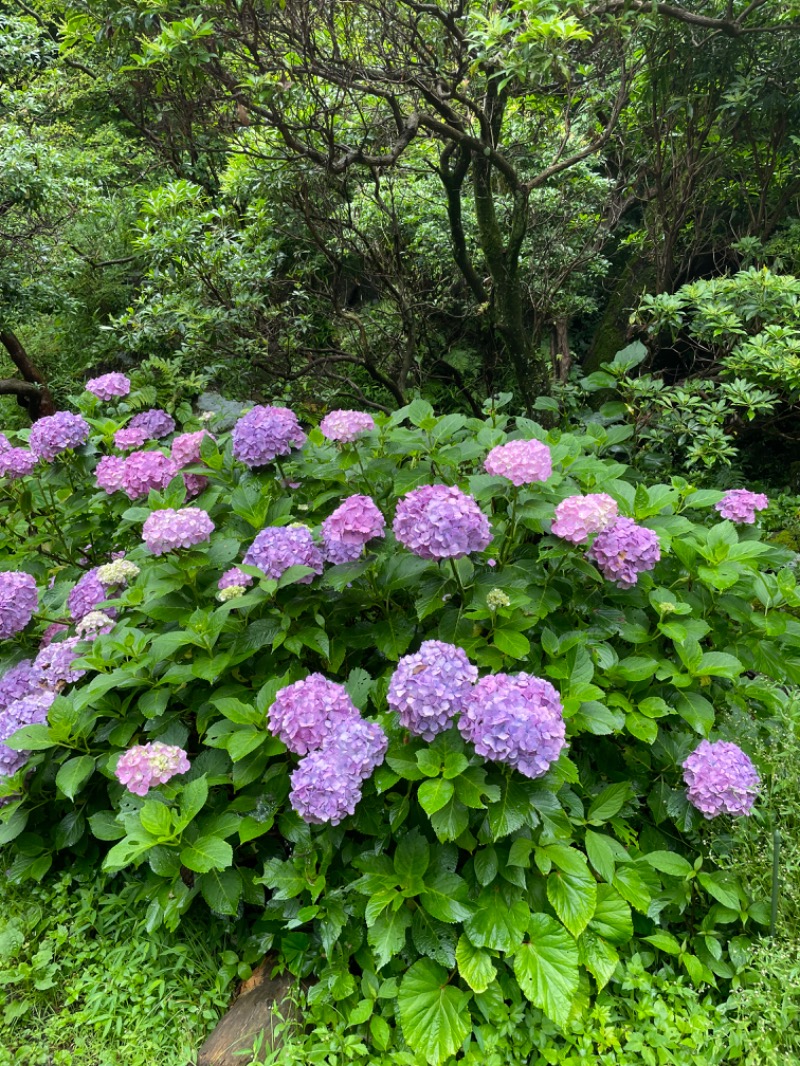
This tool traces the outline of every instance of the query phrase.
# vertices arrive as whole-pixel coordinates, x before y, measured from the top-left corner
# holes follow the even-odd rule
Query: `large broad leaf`
[[[410,909],[406,906],[401,906],[398,910],[385,912],[378,917],[368,931],[368,941],[373,950],[379,968],[383,967],[387,962],[404,948],[406,941],[406,933],[412,921],[412,915]]]
[[[576,937],[585,929],[595,912],[597,896],[597,883],[585,864],[582,870],[556,870],[547,878],[547,896],[557,915],[570,932]]]
[[[465,931],[474,946],[510,952],[522,941],[530,916],[529,906],[522,899],[509,903],[502,892],[494,886],[481,891],[475,911],[465,922]]]
[[[456,959],[456,943],[457,933],[452,927],[432,917],[420,907],[413,912],[412,928],[412,937],[415,947],[420,955],[425,955],[449,969],[455,965]]]
[[[474,946],[466,935],[462,934],[458,941],[456,949],[456,960],[460,975],[473,990],[479,993],[485,991],[496,978],[496,970],[488,952]]]
[[[65,762],[58,771],[56,778],[56,786],[72,801],[93,772],[95,767],[95,760],[87,755],[80,755]]]
[[[579,981],[579,962],[577,945],[567,931],[553,918],[543,913],[533,913],[528,924],[530,940],[519,947],[514,956],[514,971],[523,992],[529,1000],[557,1024],[562,1026],[566,1024]]]
[[[429,875],[419,899],[420,904],[435,918],[447,923],[463,921],[472,915],[472,907],[466,904],[468,890],[466,882],[454,873],[443,870],[433,876]]]
[[[456,1054],[471,1030],[471,1022],[467,1006],[471,994],[449,985],[450,978],[447,970],[427,958],[414,963],[403,979],[398,994],[399,1014],[404,1037],[409,1046],[432,1066],[438,1066]]]
[[[197,839],[194,843],[183,848],[181,852],[181,863],[190,870],[197,873],[206,873],[213,869],[224,869],[232,865],[233,855],[231,845],[221,838],[214,836],[204,836]]]
[[[614,972],[619,961],[618,952],[605,940],[587,929],[581,936],[578,943],[580,961],[589,971],[595,979],[600,991],[607,984]]]
[[[243,891],[243,883],[241,875],[236,869],[230,868],[222,871],[214,870],[198,876],[197,882],[204,899],[212,910],[223,915],[233,916],[237,914],[239,904]]]
[[[430,859],[430,847],[428,841],[415,829],[405,835],[400,841],[397,847],[394,858],[394,869],[399,882],[404,889],[409,889],[416,893],[420,892],[422,880],[428,867]]]
[[[633,934],[633,928],[631,908],[615,889],[610,886],[600,884],[598,888],[595,913],[589,924],[589,929],[613,944],[623,944],[630,940]]]

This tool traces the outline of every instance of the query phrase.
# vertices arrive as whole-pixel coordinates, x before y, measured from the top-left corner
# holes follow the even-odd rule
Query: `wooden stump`
[[[268,977],[269,965],[264,963],[254,971],[253,976],[242,985],[239,995],[200,1049],[198,1057],[198,1066],[242,1066],[247,1060],[246,1056],[234,1053],[252,1049],[259,1034],[264,1034],[263,1048],[272,1049],[281,1046],[285,1034],[297,1020],[297,1008],[290,998],[290,993],[295,981],[290,975],[273,978]]]

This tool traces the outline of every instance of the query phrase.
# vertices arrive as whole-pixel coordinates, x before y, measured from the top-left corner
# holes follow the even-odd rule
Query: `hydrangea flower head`
[[[393,527],[397,540],[415,554],[426,559],[458,558],[485,549],[492,539],[488,520],[473,498],[456,487],[436,484],[423,486],[408,493],[398,501]]]
[[[477,753],[490,760],[508,764],[530,779],[544,775],[566,745],[563,709],[558,692],[549,682],[526,673],[511,675],[500,673],[483,678],[472,690],[459,721],[459,729],[466,740],[472,742]]]
[[[126,396],[131,392],[131,382],[123,373],[109,373],[87,381],[85,388],[100,399],[106,401]]]
[[[151,742],[130,748],[120,757],[115,770],[115,777],[132,793],[139,796],[145,796],[149,790],[157,785],[166,783],[174,776],[188,772],[190,765],[185,751],[179,747],[165,744],[161,742]]]
[[[33,424],[29,436],[29,446],[32,453],[40,459],[51,460],[63,452],[80,446],[89,438],[90,428],[82,416],[65,411],[60,411],[40,419]]]
[[[358,712],[344,686],[329,680],[319,673],[312,673],[306,678],[280,689],[268,713],[268,729],[297,755],[303,755],[322,746],[329,734],[345,721],[359,717]]]
[[[497,588],[493,588],[487,594],[486,599],[487,607],[493,611],[510,606],[511,601],[507,594]]]
[[[20,632],[28,625],[38,606],[38,592],[36,582],[33,576],[24,572],[0,571],[0,640],[4,640]]]
[[[40,650],[49,646],[55,638],[60,634],[68,631],[69,627],[65,623],[54,622],[47,627],[42,635],[40,643]]]
[[[76,625],[76,633],[84,639],[93,640],[99,635],[110,632],[113,628],[115,623],[114,619],[102,611],[92,611],[85,615]]]
[[[605,578],[613,582],[620,588],[630,588],[636,585],[640,573],[654,568],[660,557],[660,545],[656,533],[626,517],[618,517],[612,526],[599,533],[586,555],[595,562]]]
[[[247,588],[253,584],[253,578],[237,567],[233,567],[224,573],[219,580],[218,585],[219,591],[229,587],[238,586],[243,588]]]
[[[6,477],[13,480],[30,475],[37,464],[38,460],[36,455],[28,449],[13,447],[0,452],[0,477]]]
[[[554,535],[575,544],[585,541],[592,534],[602,532],[614,524],[618,516],[618,509],[616,501],[605,493],[570,496],[557,505],[555,512],[555,518],[551,530]]]
[[[30,725],[46,723],[48,710],[55,698],[55,692],[39,691],[22,697],[11,703],[0,712],[0,776],[11,776],[24,765],[28,758],[27,752],[14,750],[3,743],[21,728]]]
[[[478,671],[461,648],[438,640],[424,641],[417,653],[402,657],[391,679],[387,696],[388,705],[399,713],[401,725],[415,735],[420,736],[429,742],[438,734],[450,727],[456,715],[462,711],[478,677]]]
[[[277,580],[286,570],[295,565],[307,566],[320,575],[323,571],[323,558],[319,549],[315,544],[310,530],[302,524],[284,527],[267,527],[258,534],[244,557],[244,564],[260,568],[267,577]],[[314,579],[312,574],[301,579],[301,583],[309,583]]]
[[[9,450],[13,447],[7,437],[0,431],[0,454]]]
[[[27,659],[21,661],[0,676],[0,711],[4,711],[10,704],[25,697],[36,693],[39,689],[39,677],[32,660]]]
[[[320,430],[326,438],[333,441],[349,443],[355,441],[360,434],[374,430],[375,426],[374,419],[368,413],[350,410],[336,410],[331,412],[322,419],[319,426]]]
[[[239,598],[245,594],[246,588],[241,585],[229,585],[224,588],[219,590],[217,594],[217,598],[220,602],[225,603],[235,599]]]
[[[513,440],[492,449],[487,456],[483,466],[490,475],[505,477],[516,486],[545,481],[552,475],[552,460],[549,448],[538,440]]]
[[[707,820],[724,813],[735,815],[749,815],[759,790],[760,781],[757,771],[749,758],[736,744],[722,741],[712,742],[704,739],[683,763],[683,775],[690,803],[704,814]]]
[[[169,508],[153,512],[148,517],[143,526],[143,539],[149,550],[155,555],[161,555],[171,551],[188,548],[208,540],[215,527],[212,521],[206,512],[198,508],[189,507],[177,510]]]
[[[739,524],[753,525],[756,520],[756,512],[766,509],[769,505],[769,501],[766,495],[749,491],[745,489],[738,489],[728,491],[714,506],[723,518]]]
[[[124,469],[122,473],[122,487],[130,499],[136,499],[147,495],[151,489],[164,490],[178,473],[178,469],[174,461],[159,451],[135,451],[124,460]]]
[[[266,465],[279,456],[288,455],[293,447],[300,447],[305,443],[306,435],[300,426],[295,414],[287,408],[270,406],[256,406],[236,423],[232,433],[234,457],[251,468]]]
[[[117,456],[102,456],[95,469],[95,478],[97,486],[108,494],[124,489],[124,483],[127,460]]]
[[[349,763],[332,761],[330,753],[322,749],[311,751],[302,759],[291,775],[290,805],[309,824],[325,824],[338,825],[345,817],[354,813],[361,796],[362,781],[351,773]]]
[[[81,642],[79,637],[72,637],[58,643],[51,643],[37,654],[34,664],[41,686],[51,690],[58,690],[65,685],[73,683],[85,675],[85,671],[73,668],[73,662],[81,656],[77,648]],[[94,613],[101,612],[90,612],[85,617],[89,617]]]
[[[139,413],[132,418],[126,427],[116,432],[114,438],[115,445],[121,449],[138,448],[147,441],[161,439],[174,432],[176,425],[174,419],[166,412],[160,409],[151,409]]]
[[[354,495],[347,498],[322,524],[322,536],[326,558],[332,563],[342,563],[352,561],[359,558],[366,543],[373,538],[383,537],[386,523],[383,515],[369,496],[361,495]]]
[[[181,468],[188,465],[202,462],[201,449],[203,438],[207,436],[211,439],[215,439],[204,429],[179,435],[172,441],[171,456],[174,462]],[[199,474],[183,474],[184,480],[189,495],[193,497],[197,495],[205,489],[209,482],[207,478]]]
[[[140,574],[140,569],[137,565],[125,559],[121,558],[105,564],[97,569],[97,578],[105,585],[109,587],[126,585]]]
[[[369,722],[359,716],[354,716],[339,721],[323,742],[321,750],[328,755],[331,762],[348,770],[352,776],[360,782],[366,781],[383,761],[388,747],[388,739],[382,728],[378,724]]]
[[[98,573],[99,568],[95,568],[86,572],[73,587],[68,596],[67,605],[71,618],[77,622],[87,614],[96,609],[98,605],[108,599],[108,590],[99,578]]]

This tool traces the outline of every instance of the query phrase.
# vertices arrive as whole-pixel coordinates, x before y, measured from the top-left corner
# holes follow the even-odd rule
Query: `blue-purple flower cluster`
[[[344,500],[340,505],[322,524],[322,537],[327,560],[336,564],[354,561],[360,557],[366,544],[373,539],[383,537],[386,523],[383,515],[370,497],[363,495],[353,495]]]
[[[425,559],[459,558],[485,549],[492,539],[488,520],[473,498],[456,487],[438,484],[424,485],[408,493],[398,502],[393,527],[397,540],[415,554]]]
[[[29,436],[29,449],[37,458],[49,461],[65,451],[72,450],[84,444],[89,437],[90,427],[82,416],[59,410],[56,414],[39,419],[33,424]]]
[[[28,625],[38,606],[38,593],[35,578],[24,572],[0,571],[0,640],[4,640],[19,633]]]
[[[689,800],[708,820],[722,814],[749,815],[759,791],[760,779],[754,765],[746,754],[735,743],[703,740],[683,764],[683,774]]]
[[[437,640],[424,641],[418,652],[401,658],[390,682],[387,697],[388,705],[399,713],[400,724],[414,734],[430,742],[440,733],[449,728],[457,715],[461,713],[478,677],[478,671],[460,647]]]
[[[270,406],[256,406],[238,421],[232,432],[234,458],[253,468],[266,465],[280,456],[288,455],[293,448],[299,448],[305,443],[306,435],[300,426],[295,414],[287,408]]]
[[[314,542],[310,529],[302,524],[283,527],[267,527],[258,534],[244,557],[243,564],[257,567],[262,570],[267,577],[278,580],[286,570],[295,565],[307,566],[317,574],[323,573],[323,559],[321,551]],[[313,579],[313,573],[301,579],[301,583],[310,583]]]

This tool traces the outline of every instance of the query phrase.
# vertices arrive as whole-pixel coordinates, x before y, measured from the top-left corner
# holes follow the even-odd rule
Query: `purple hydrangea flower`
[[[38,592],[34,576],[23,572],[0,571],[0,640],[4,640],[22,631],[29,623],[38,606]]]
[[[517,486],[545,481],[552,475],[552,460],[549,448],[544,444],[536,440],[512,440],[491,450],[487,456],[483,466],[490,475],[505,477]]]
[[[291,775],[290,805],[309,824],[326,824],[337,825],[347,816],[353,814],[360,799],[362,782],[352,774],[348,763],[338,764],[332,761],[329,753],[322,748],[305,755]]]
[[[345,721],[359,717],[358,712],[344,686],[329,680],[319,673],[313,673],[306,678],[289,685],[280,690],[268,712],[268,729],[295,754],[302,755],[320,747],[331,732]]]
[[[35,422],[30,430],[29,445],[31,452],[40,459],[51,460],[63,452],[80,446],[89,438],[90,428],[82,416],[65,411],[60,411],[53,415],[42,418]]]
[[[194,432],[181,434],[172,441],[171,456],[174,462],[181,468],[187,465],[201,463],[201,446],[204,437],[209,436],[212,440],[214,439],[205,429]],[[198,474],[184,474],[183,477],[189,497],[194,497],[200,494],[209,484],[208,478]]]
[[[323,742],[321,750],[328,755],[329,759],[338,766],[348,770],[359,781],[366,781],[383,761],[388,747],[388,740],[383,730],[378,724],[369,722],[359,716],[339,721]]]
[[[311,531],[303,524],[284,527],[267,527],[258,534],[244,557],[244,564],[260,568],[267,577],[277,580],[286,570],[295,565],[307,566],[320,575],[323,570],[323,558],[319,549],[314,543]],[[302,583],[309,583],[314,579],[312,574],[300,579]]]
[[[92,611],[109,598],[108,590],[99,579],[97,575],[98,568],[93,568],[85,573],[73,587],[68,596],[67,605],[71,618],[76,622]]]
[[[177,465],[168,457],[159,451],[139,451],[133,453],[124,460],[125,465],[122,475],[123,488],[130,499],[136,499],[147,495],[151,489],[164,490],[178,473]]]
[[[305,443],[306,435],[301,428],[295,414],[287,408],[268,406],[256,406],[236,423],[232,433],[234,457],[251,468],[265,465],[282,455],[288,455],[293,447],[300,447]]]
[[[55,692],[41,691],[25,696],[13,702],[0,712],[0,776],[10,776],[17,772],[27,761],[28,753],[24,751],[15,751],[2,742],[7,740],[20,729],[29,725],[47,723],[47,712],[55,697]]]
[[[189,507],[177,510],[169,508],[151,513],[144,523],[142,536],[149,550],[156,555],[160,555],[182,548],[187,548],[208,540],[215,526],[206,512],[198,508]]]
[[[601,532],[613,525],[618,516],[617,502],[605,492],[583,496],[579,495],[571,496],[564,500],[556,507],[554,520],[551,531],[555,535],[574,544],[583,542],[592,534]]]
[[[423,486],[408,493],[398,502],[393,528],[397,540],[415,554],[426,559],[458,558],[486,548],[492,539],[488,521],[473,498],[455,487],[436,484]]]
[[[147,441],[161,439],[174,432],[176,425],[174,419],[162,409],[150,409],[134,416],[126,427],[116,432],[114,438],[115,445],[121,449],[138,448]]]
[[[736,523],[751,525],[756,522],[756,512],[765,509],[769,506],[769,501],[766,495],[749,491],[745,489],[729,490],[714,506],[721,516]]]
[[[333,563],[349,562],[359,558],[366,543],[373,538],[383,537],[386,523],[383,515],[370,497],[362,495],[354,495],[347,498],[322,524],[322,536],[326,558]]]
[[[684,776],[689,800],[708,820],[724,813],[735,815],[749,815],[759,790],[760,781],[757,771],[749,758],[736,744],[722,741],[712,742],[704,739],[695,750],[683,763]]]
[[[85,671],[73,669],[72,665],[74,661],[80,657],[80,652],[76,649],[81,642],[79,637],[73,637],[57,643],[52,643],[38,653],[34,662],[34,667],[37,672],[41,685],[47,689],[56,690],[64,685],[73,683],[85,675]],[[88,617],[95,612],[89,612]]]
[[[127,460],[117,456],[105,456],[100,459],[95,470],[95,478],[97,487],[110,494],[123,489]]]
[[[12,448],[11,444],[7,437],[0,431],[0,454],[6,452]]]
[[[659,539],[654,531],[638,525],[630,518],[618,517],[614,524],[599,534],[585,555],[594,561],[606,579],[613,582],[620,588],[630,588],[636,585],[640,573],[654,568],[660,557]]]
[[[223,574],[218,583],[218,589],[222,590],[231,587],[238,587],[247,588],[253,584],[253,578],[235,566]]]
[[[544,775],[566,746],[562,704],[558,692],[549,682],[525,673],[510,675],[501,673],[483,678],[472,690],[459,721],[459,728],[465,739],[473,743],[477,753],[490,760],[508,764],[530,779]]]
[[[42,635],[39,647],[41,650],[48,647],[57,635],[68,631],[69,627],[65,623],[54,622],[47,627]]]
[[[30,475],[38,462],[37,456],[27,449],[14,447],[0,453],[0,477],[7,477],[11,480]]]
[[[339,442],[353,442],[361,434],[375,429],[375,421],[369,413],[349,410],[335,410],[326,415],[320,423],[319,429],[327,439]]]
[[[387,698],[390,707],[399,712],[401,726],[429,742],[438,734],[450,727],[456,715],[461,712],[478,677],[478,671],[461,648],[435,639],[423,643],[418,652],[401,658],[390,682]]]
[[[4,673],[0,678],[0,711],[4,711],[11,703],[33,694],[39,690],[39,677],[32,660],[25,659],[21,661]]]
[[[125,396],[131,392],[131,382],[123,373],[109,373],[87,381],[85,388],[100,399],[106,401]]]
[[[153,786],[166,783],[174,776],[188,772],[190,768],[187,753],[179,747],[165,744],[161,742],[152,742],[130,748],[120,757],[115,770],[115,776],[131,793],[144,797]]]

